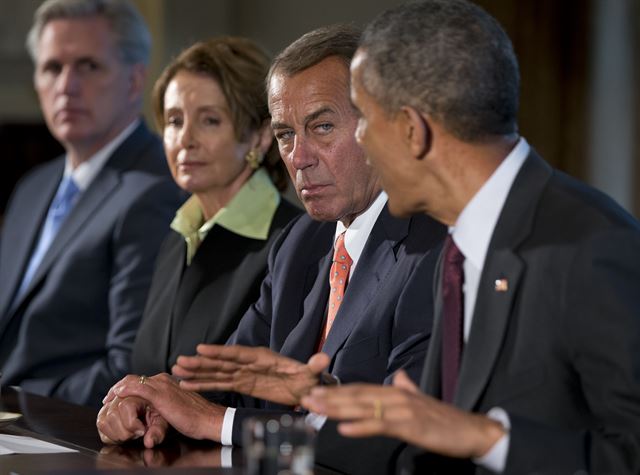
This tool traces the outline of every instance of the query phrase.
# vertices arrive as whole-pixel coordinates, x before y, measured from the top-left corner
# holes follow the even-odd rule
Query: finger
[[[114,391],[117,396],[121,398],[130,397],[136,397],[144,399],[153,404],[159,394],[170,390],[171,386],[177,387],[178,381],[170,375],[165,373],[161,373],[151,377],[143,378],[139,377],[128,377],[117,385],[118,386]]]
[[[259,360],[263,360],[279,356],[280,355],[264,347],[249,347],[241,345],[208,345],[202,344],[197,346],[196,350],[199,356],[219,361],[227,361],[242,365],[254,363]]]
[[[302,406],[306,408],[310,411],[328,416],[329,418],[341,420],[348,419],[359,419],[371,417],[372,411],[373,403],[365,403],[348,398],[334,397],[328,399],[324,399],[313,396],[306,396],[301,399]]]
[[[117,397],[116,390],[123,384],[131,380],[131,378],[139,378],[139,376],[131,375],[127,375],[111,387],[105,396],[102,401],[103,405],[107,403],[112,401],[113,399]]]
[[[407,373],[403,370],[399,370],[393,377],[393,386],[403,389],[415,394],[420,393],[418,386],[408,377]]]
[[[179,367],[185,373],[190,373],[194,375],[207,371],[230,373],[234,372],[244,366],[234,361],[227,361],[220,359],[214,359],[202,356],[192,357],[184,357],[180,356],[177,360],[174,368]]]
[[[308,362],[309,369],[315,374],[319,374],[323,372],[329,366],[331,359],[327,354],[323,353],[317,353],[312,355]]]
[[[381,395],[388,391],[390,387],[370,384],[345,384],[345,385],[329,387],[323,386],[319,386],[312,389],[311,395],[323,398],[359,398],[372,399],[382,397]]]
[[[342,422],[338,424],[338,432],[342,435],[348,437],[364,437],[380,435],[389,435],[387,430],[388,426],[383,420],[370,419],[352,422]]]
[[[162,443],[165,438],[168,427],[167,422],[157,413],[153,411],[149,411],[147,415],[147,422],[148,426],[147,431],[144,436],[143,442],[146,448],[152,448]]]
[[[228,346],[226,345],[206,344],[203,343],[196,346],[196,353],[209,357],[214,357],[221,353],[225,351],[225,348],[233,348],[233,344]]]
[[[145,410],[146,403],[139,399],[127,398],[123,400],[117,400],[117,412],[121,421],[122,425],[125,430],[138,436],[144,435],[145,429],[145,424],[141,418]]]
[[[180,387],[185,390],[190,391],[200,392],[207,391],[233,391],[235,386],[233,382],[215,381],[208,381],[208,382],[193,380],[184,380],[180,382]]]
[[[114,392],[114,387],[111,387],[103,399],[102,398],[102,403],[103,405],[108,403],[113,400],[116,396]]]
[[[105,444],[112,445],[116,445],[117,443],[104,434],[99,430],[98,431],[98,432],[101,442]]]
[[[124,425],[122,417],[119,410],[120,399],[116,398],[110,403],[104,406],[99,412],[96,425],[97,425],[99,432],[114,443],[121,443],[131,439],[137,438],[143,435],[145,431],[143,423],[138,429],[131,430]]]
[[[221,345],[199,344],[196,348],[197,355],[202,357],[221,360],[238,361],[247,357],[248,356],[253,354],[254,348],[247,347],[240,345]]]

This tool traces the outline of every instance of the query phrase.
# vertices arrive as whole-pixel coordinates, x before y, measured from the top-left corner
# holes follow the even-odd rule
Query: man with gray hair
[[[464,0],[427,0],[390,9],[367,26],[351,66],[351,98],[362,115],[356,136],[381,176],[391,212],[398,217],[424,212],[449,226],[436,281],[434,330],[420,387],[399,371],[392,387],[357,385],[315,389],[302,405],[341,421],[339,432],[350,437],[385,435],[413,444],[417,452],[408,458],[403,473],[636,474],[640,472],[640,224],[606,195],[550,167],[518,133],[516,121],[519,79],[517,61],[506,33],[486,11]]]
[[[24,390],[81,404],[97,406],[105,391],[129,370],[131,348],[143,310],[156,254],[181,196],[170,177],[158,138],[151,134],[139,117],[151,39],[140,13],[126,0],[48,0],[38,8],[26,43],[35,65],[34,84],[48,128],[65,149],[67,154],[32,171],[18,185],[9,204],[0,241],[0,366],[3,384],[21,386]]]
[[[349,63],[358,43],[360,30],[336,24],[309,32],[287,47],[274,61],[268,80],[268,95],[271,123],[279,150],[298,195],[308,213],[289,225],[272,247],[259,300],[246,311],[228,345],[197,345],[198,356],[180,356],[173,372],[182,382],[168,375],[126,377],[111,389],[96,422],[103,442],[116,444],[141,436],[147,448],[162,443],[169,425],[189,437],[219,441],[226,445],[241,443],[242,421],[251,416],[294,411],[303,395],[316,385],[338,378],[342,381],[389,382],[394,371],[401,368],[418,380],[431,330],[431,296],[424,287],[433,274],[436,252],[445,231],[439,223],[423,215],[400,220],[389,215],[377,173],[368,165],[363,151],[357,146],[354,134],[358,119],[349,99]],[[213,390],[234,391],[223,395],[223,405],[210,403],[194,391]],[[236,368],[231,377],[212,378],[221,357]]]

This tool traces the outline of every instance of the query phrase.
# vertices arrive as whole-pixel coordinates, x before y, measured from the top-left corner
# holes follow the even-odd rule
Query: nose
[[[299,135],[295,136],[293,149],[291,153],[291,161],[295,169],[302,170],[314,164],[314,155],[312,152],[311,147],[307,140]]]
[[[57,84],[59,92],[68,95],[77,95],[80,90],[80,79],[79,74],[75,71],[73,67],[65,66],[59,74]]]
[[[191,149],[195,147],[197,142],[196,141],[194,131],[190,121],[185,118],[181,128],[180,129],[179,142],[182,148],[187,149]]]

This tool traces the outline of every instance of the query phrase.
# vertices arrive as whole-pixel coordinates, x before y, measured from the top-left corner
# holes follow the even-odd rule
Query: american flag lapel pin
[[[494,288],[496,292],[507,292],[508,290],[509,285],[508,284],[508,280],[505,278],[499,278],[494,281]]]

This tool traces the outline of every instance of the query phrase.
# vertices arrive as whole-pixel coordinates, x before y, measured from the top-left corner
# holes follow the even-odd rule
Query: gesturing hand
[[[180,386],[184,389],[195,391],[232,391],[286,405],[294,406],[299,404],[301,398],[317,385],[320,373],[329,366],[330,359],[326,354],[320,353],[313,355],[306,365],[262,347],[228,346],[199,344],[197,348],[197,357],[180,356],[172,369],[173,374],[182,379]]]
[[[330,418],[349,422],[340,423],[338,429],[341,434],[352,437],[362,437],[380,435],[393,437],[442,455],[464,458],[479,457],[485,454],[505,432],[500,424],[482,415],[466,412],[422,393],[402,370],[394,378],[393,386],[379,386],[364,384],[353,384],[330,388],[326,387],[315,388],[310,395],[302,398],[302,405],[311,411],[326,415]]]

